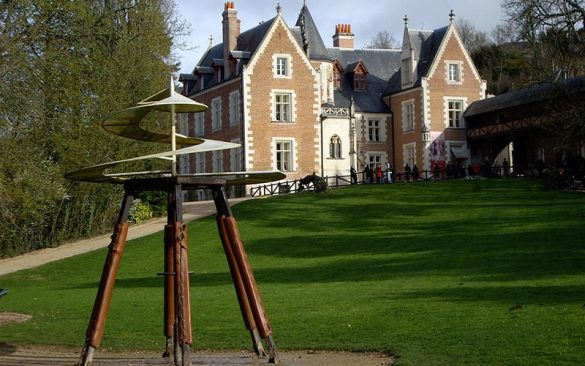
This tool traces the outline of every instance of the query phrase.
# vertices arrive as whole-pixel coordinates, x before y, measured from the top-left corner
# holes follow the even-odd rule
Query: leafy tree
[[[0,4],[0,208],[0,256],[14,254],[38,247],[53,245],[61,241],[110,230],[118,209],[121,192],[119,186],[84,184],[66,181],[63,173],[85,166],[144,154],[161,148],[109,135],[101,129],[98,122],[114,111],[130,106],[168,84],[169,76],[177,68],[173,52],[176,46],[175,40],[186,33],[186,23],[175,17],[174,0],[98,0],[76,1],[26,0],[2,0]],[[150,121],[155,127],[164,128],[156,117]]]

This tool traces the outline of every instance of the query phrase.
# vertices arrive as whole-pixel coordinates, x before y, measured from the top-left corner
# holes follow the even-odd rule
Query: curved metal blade
[[[108,174],[104,171],[110,169],[118,165],[125,163],[143,160],[172,157],[174,155],[176,156],[193,153],[229,149],[242,146],[238,144],[213,140],[199,139],[203,141],[201,144],[181,149],[153,154],[100,164],[74,171],[66,174],[65,178],[73,180],[93,182],[122,183],[130,177],[143,176],[149,176],[165,174],[170,174],[170,171],[135,172]]]

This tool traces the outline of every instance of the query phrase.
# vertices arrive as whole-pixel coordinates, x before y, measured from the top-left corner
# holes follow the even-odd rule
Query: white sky
[[[447,25],[449,20],[449,13],[452,8],[456,15],[455,20],[463,18],[470,22],[479,30],[490,32],[495,26],[503,21],[503,13],[500,6],[500,0],[345,0],[305,0],[322,37],[326,47],[332,47],[332,37],[336,24],[349,23],[355,36],[355,47],[361,48],[370,42],[378,32],[385,30],[394,35],[396,40],[401,43],[404,24],[403,19],[405,14],[409,16],[409,28],[431,30]],[[208,46],[211,34],[215,44],[222,42],[222,14],[225,0],[177,0],[177,10],[181,13],[181,17],[191,24],[191,35],[183,40],[193,49],[178,51],[181,73],[190,73]],[[261,22],[273,18],[276,14],[276,3],[280,3],[285,23],[294,27],[304,0],[233,0],[241,23],[241,32],[246,31]]]

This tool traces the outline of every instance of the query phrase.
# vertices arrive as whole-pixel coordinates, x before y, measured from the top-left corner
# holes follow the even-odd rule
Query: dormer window
[[[273,57],[273,71],[274,77],[279,78],[291,78],[292,74],[292,59],[290,55],[282,54],[274,54]]]
[[[362,72],[356,72],[354,75],[354,90],[367,90],[367,74],[366,74]]]
[[[337,60],[336,60],[333,67],[333,81],[334,87],[337,91],[342,89],[342,85],[343,69]]]
[[[367,79],[368,71],[360,59],[359,61],[349,66],[347,72],[353,72],[353,86],[355,91],[363,91],[367,90]]]

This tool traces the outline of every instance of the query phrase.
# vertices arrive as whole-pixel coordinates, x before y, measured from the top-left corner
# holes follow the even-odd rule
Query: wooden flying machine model
[[[278,363],[278,356],[269,322],[236,223],[225,195],[225,186],[256,184],[283,179],[285,175],[277,171],[208,173],[202,174],[177,174],[177,157],[186,154],[237,148],[238,144],[185,136],[176,133],[176,113],[200,112],[205,111],[207,107],[175,92],[172,79],[170,87],[140,102],[136,106],[119,111],[106,118],[101,126],[110,133],[142,141],[170,144],[169,151],[101,164],[85,168],[66,174],[66,178],[74,180],[101,183],[124,184],[124,196],[109,247],[89,324],[81,357],[81,365],[91,365],[95,352],[99,347],[103,333],[116,277],[126,242],[130,206],[137,194],[146,191],[161,191],[167,193],[167,224],[164,228],[164,307],[164,333],[166,337],[166,349],[163,356],[169,357],[172,351],[175,366],[191,365],[190,347],[192,342],[187,245],[187,227],[183,223],[182,212],[183,190],[210,189],[216,206],[218,230],[231,274],[245,325],[250,332],[254,352],[259,356],[268,356],[269,363]],[[111,169],[119,165],[147,159],[162,159],[171,161],[170,169],[134,172],[113,173]],[[147,115],[155,111],[170,113],[170,134],[162,134],[142,128],[141,122]],[[177,145],[184,146],[177,150]]]

